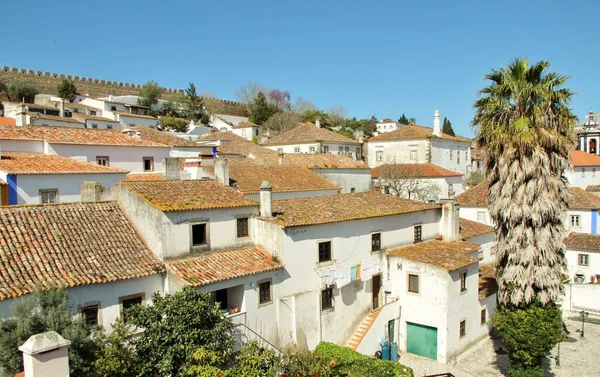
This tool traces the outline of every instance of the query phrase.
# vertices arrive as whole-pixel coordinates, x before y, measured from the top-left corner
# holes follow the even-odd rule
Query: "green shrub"
[[[286,349],[281,361],[281,373],[290,377],[312,376],[327,377],[333,376],[329,364],[329,360],[316,352],[312,352],[308,350],[304,350],[297,347],[291,347]]]
[[[363,355],[349,348],[340,346],[326,342],[322,342],[317,347],[315,352],[324,358],[330,360],[330,364],[333,372],[332,376],[365,377],[375,376],[382,377],[413,377],[413,370],[400,364],[390,361],[377,359],[370,356]]]
[[[165,116],[160,118],[160,123],[163,128],[168,129],[179,132],[187,132],[188,130],[188,126],[189,122],[187,120],[179,118]]]

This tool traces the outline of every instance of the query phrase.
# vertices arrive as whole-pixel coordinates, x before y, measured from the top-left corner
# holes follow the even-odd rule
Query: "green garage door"
[[[437,328],[407,322],[407,352],[432,359],[437,360]]]

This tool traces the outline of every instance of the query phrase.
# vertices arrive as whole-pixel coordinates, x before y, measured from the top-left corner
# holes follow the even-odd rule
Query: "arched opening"
[[[597,144],[596,139],[591,139],[589,142],[589,153],[593,154],[597,154]]]

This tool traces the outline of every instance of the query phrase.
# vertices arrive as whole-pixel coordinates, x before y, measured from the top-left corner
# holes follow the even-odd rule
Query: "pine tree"
[[[455,136],[455,133],[453,129],[450,121],[445,117],[443,121],[443,130],[442,128],[443,133],[447,134],[448,135]]]
[[[401,117],[398,120],[398,122],[402,124],[407,125],[409,124],[409,119],[405,116],[404,112]]]

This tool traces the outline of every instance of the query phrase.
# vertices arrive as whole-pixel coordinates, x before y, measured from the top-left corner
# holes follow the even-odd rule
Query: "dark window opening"
[[[328,242],[323,242],[319,243],[318,251],[319,253],[319,263],[329,261],[331,261],[331,241],[326,241]]]
[[[248,224],[248,218],[240,218],[238,219],[237,220],[237,237],[245,237],[249,235]]]
[[[206,244],[206,224],[196,224],[192,225],[192,244],[193,246]]]
[[[373,252],[382,250],[381,249],[381,233],[374,233],[376,234],[372,234],[372,250]]]
[[[322,289],[321,298],[321,309],[324,310],[333,308],[333,289],[331,288],[327,288],[323,290]]]
[[[86,305],[81,307],[80,312],[81,315],[83,320],[86,324],[91,325],[93,326],[98,325],[98,317],[99,307],[98,303],[93,305]]]
[[[271,293],[270,286],[271,288],[271,283],[272,282],[268,281],[259,284],[259,303],[261,304],[266,303],[271,301]]]
[[[415,243],[423,241],[422,240],[422,226],[420,225],[415,225],[414,228],[414,241]]]

